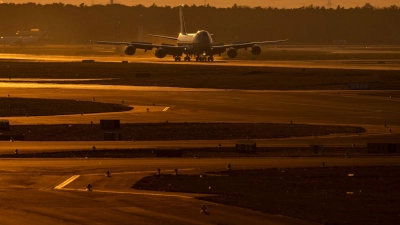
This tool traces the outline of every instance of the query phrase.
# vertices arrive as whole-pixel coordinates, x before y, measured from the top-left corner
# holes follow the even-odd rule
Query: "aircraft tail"
[[[186,35],[187,34],[186,29],[184,17],[183,12],[183,5],[180,5],[180,10],[179,8],[180,12],[180,33],[184,35]]]

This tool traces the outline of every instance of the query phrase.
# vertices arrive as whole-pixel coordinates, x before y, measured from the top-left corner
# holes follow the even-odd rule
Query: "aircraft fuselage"
[[[187,54],[204,54],[208,55],[212,48],[212,40],[211,36],[207,31],[203,30],[201,30],[196,33],[184,34],[180,33],[177,42],[178,46],[188,46],[184,53]]]

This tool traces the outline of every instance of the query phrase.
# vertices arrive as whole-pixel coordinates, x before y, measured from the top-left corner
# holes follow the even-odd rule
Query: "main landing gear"
[[[199,61],[204,62],[202,61],[206,62],[204,61],[210,61],[208,62],[214,61],[214,57],[213,56],[205,57],[207,56],[201,57],[202,56],[197,56],[196,59],[196,61]]]
[[[197,57],[196,55],[196,59],[195,57],[196,62],[206,62],[206,61],[210,62],[214,61],[214,57],[212,56],[207,56],[209,57],[203,56],[198,55]],[[173,56],[173,57],[176,62],[180,62],[181,60],[181,56]],[[184,61],[188,61],[187,62],[191,61],[191,56],[187,55],[188,56],[183,57]]]

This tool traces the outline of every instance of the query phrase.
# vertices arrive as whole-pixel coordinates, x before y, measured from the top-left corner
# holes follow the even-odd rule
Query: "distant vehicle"
[[[193,55],[197,61],[214,61],[214,55],[219,55],[226,51],[229,58],[235,58],[237,55],[237,50],[244,48],[251,48],[251,53],[258,56],[261,52],[261,47],[258,45],[270,44],[274,44],[286,41],[286,40],[265,41],[257,42],[249,42],[235,43],[226,45],[222,43],[220,44],[213,44],[212,38],[210,33],[204,30],[201,30],[196,33],[187,33],[185,23],[183,12],[183,7],[181,4],[180,9],[180,33],[178,38],[159,35],[148,34],[151,36],[175,40],[177,41],[177,45],[161,44],[161,45],[144,42],[124,42],[98,41],[90,40],[90,42],[101,44],[118,45],[126,45],[124,52],[127,55],[134,55],[137,49],[151,50],[156,47],[155,56],[158,58],[163,58],[167,55],[172,55],[175,61],[181,61],[181,56],[185,53],[184,61],[190,61]]]
[[[40,41],[47,38],[48,36],[48,32],[41,32],[37,29],[33,29],[30,31],[18,31],[15,36],[10,36],[0,37],[0,45],[4,45],[19,46],[24,47],[24,46],[39,42]]]

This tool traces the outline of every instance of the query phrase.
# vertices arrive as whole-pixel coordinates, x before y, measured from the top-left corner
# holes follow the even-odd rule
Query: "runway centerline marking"
[[[53,188],[56,189],[61,189],[75,180],[81,176],[79,175],[75,175],[71,177],[55,187]]]

